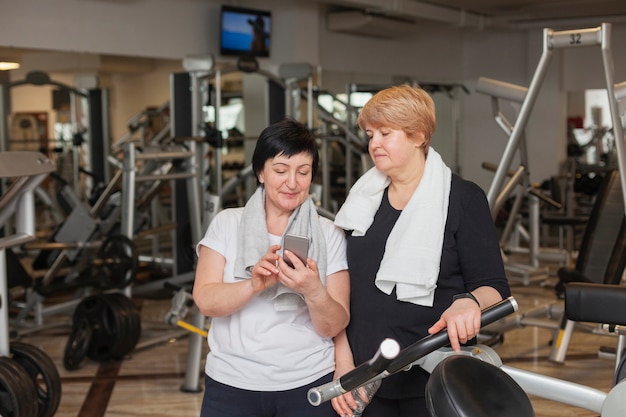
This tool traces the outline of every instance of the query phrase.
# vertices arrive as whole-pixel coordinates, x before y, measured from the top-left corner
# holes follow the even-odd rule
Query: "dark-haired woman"
[[[195,301],[203,315],[212,317],[208,338],[210,351],[205,359],[206,386],[201,413],[203,417],[214,416],[243,417],[336,416],[329,402],[315,408],[307,402],[307,389],[332,380],[335,365],[333,337],[343,331],[349,320],[349,281],[345,251],[345,234],[328,219],[319,217],[309,195],[309,189],[317,170],[319,158],[315,139],[305,125],[290,119],[285,119],[269,126],[259,136],[252,160],[253,167],[259,186],[244,208],[223,209],[211,222],[204,237],[197,246],[198,258],[193,294]],[[285,234],[295,234],[309,237],[309,250],[306,264],[290,251],[281,252]],[[286,263],[286,258],[294,264],[293,268]]]

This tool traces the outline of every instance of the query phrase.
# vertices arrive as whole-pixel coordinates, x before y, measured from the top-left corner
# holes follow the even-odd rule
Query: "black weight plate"
[[[20,342],[13,342],[10,346],[10,350],[14,361],[24,368],[37,388],[38,417],[52,417],[58,408],[61,398],[61,382],[59,374],[54,363],[49,356],[36,346]]]
[[[73,314],[73,327],[77,326],[80,320],[84,318],[91,324],[98,324],[103,310],[107,308],[107,306],[101,295],[91,295],[84,298],[76,307]]]
[[[78,328],[81,321],[87,322],[81,325],[90,328],[89,342],[84,355],[96,361],[103,361],[111,359],[121,359],[133,349],[138,341],[141,333],[141,327],[139,311],[134,302],[121,293],[107,293],[88,296],[76,307],[73,318],[74,328]],[[75,349],[79,346],[80,337],[78,341],[70,339],[66,348],[66,367],[77,367],[82,359],[80,350]]]
[[[114,314],[117,324],[117,330],[115,334],[115,345],[111,352],[111,358],[116,359],[120,359],[123,357],[127,342],[127,337],[126,330],[128,326],[128,320],[125,313],[124,306],[120,300],[121,294],[112,293],[114,294],[107,294],[107,301],[113,314]]]
[[[73,320],[75,328],[78,324],[79,320],[86,320],[91,328],[92,332],[89,339],[89,346],[87,347],[86,356],[97,361],[102,361],[110,359],[112,354],[116,350],[116,346],[119,342],[116,337],[119,327],[120,329],[119,319],[113,311],[109,300],[106,294],[97,294],[86,297],[75,309]]]
[[[128,338],[128,346],[126,354],[132,351],[136,346],[140,338],[141,334],[141,318],[139,309],[135,303],[130,299],[126,298],[127,309],[129,317],[129,327],[127,332]]]
[[[105,294],[104,297],[109,309],[109,317],[108,322],[114,322],[115,326],[111,328],[111,332],[113,339],[111,343],[107,358],[108,359],[119,359],[123,356],[123,352],[126,341],[126,337],[125,330],[127,326],[127,318],[125,317],[123,305],[118,300],[118,296],[115,294]]]
[[[128,351],[130,351],[134,348],[140,337],[141,333],[141,318],[139,309],[135,303],[131,299],[120,293],[112,294],[112,296],[116,296],[119,300],[125,307],[125,313],[128,320],[128,331],[129,343],[130,347]]]
[[[4,417],[37,417],[38,413],[38,404],[36,400],[37,396],[36,388],[30,377],[22,367],[10,358],[5,356],[0,356],[0,415]]]
[[[77,324],[75,324],[66,344],[64,352],[64,367],[68,370],[76,370],[86,355],[90,343],[93,330],[87,318],[83,318],[79,319]]]
[[[108,288],[115,288],[120,289],[126,287],[132,283],[135,279],[138,267],[138,256],[135,245],[128,237],[121,235],[115,235],[107,238],[100,247],[98,254],[100,261],[98,276],[100,284]]]
[[[91,321],[93,332],[91,339],[89,348],[87,352],[87,356],[92,359],[98,361],[105,361],[111,359],[117,350],[120,343],[118,336],[120,332],[121,325],[121,319],[114,311],[115,307],[111,305],[110,300],[103,295],[99,295],[102,306],[99,312],[98,316],[94,316],[93,321]]]
[[[132,318],[131,324],[131,328],[129,332],[129,352],[135,349],[136,346],[140,339],[142,331],[140,311],[133,302],[132,307],[130,314]]]
[[[140,334],[140,322],[139,311],[134,302],[122,293],[112,293],[107,295],[108,299],[116,314],[120,323],[117,348],[113,356],[116,359],[121,359],[134,349]]]
[[[115,307],[115,312],[118,317],[120,323],[117,349],[114,358],[117,359],[122,359],[134,348],[133,323],[135,320],[131,311],[135,304],[126,296],[120,293],[112,293],[109,294],[111,305]]]

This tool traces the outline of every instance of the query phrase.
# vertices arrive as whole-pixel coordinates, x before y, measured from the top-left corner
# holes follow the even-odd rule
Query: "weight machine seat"
[[[569,320],[585,322],[591,322],[605,324],[626,326],[626,286],[620,285],[599,284],[587,283],[570,283],[565,288],[565,312],[566,316]]]
[[[584,282],[602,284],[617,284],[621,279],[626,263],[626,221],[619,174],[619,170],[609,170],[602,182],[585,229],[576,263],[573,269],[565,267],[559,269],[557,273],[559,280],[555,288],[558,298],[564,298],[564,286],[571,282]]]
[[[442,360],[432,372],[426,386],[426,401],[428,411],[431,417],[531,417],[535,415],[529,398],[520,386],[506,373],[494,365],[474,357],[463,355],[452,355]]]

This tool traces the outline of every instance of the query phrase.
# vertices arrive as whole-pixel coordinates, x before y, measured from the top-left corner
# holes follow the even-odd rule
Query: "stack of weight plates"
[[[122,293],[107,293],[88,296],[79,303],[73,314],[73,329],[65,348],[64,359],[64,365],[67,370],[77,369],[85,356],[96,361],[120,360],[134,349],[139,339],[141,332],[141,327],[139,311],[135,304]]]

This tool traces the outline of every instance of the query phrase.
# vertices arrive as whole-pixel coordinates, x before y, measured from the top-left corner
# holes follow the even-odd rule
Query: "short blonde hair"
[[[376,127],[387,126],[403,130],[409,139],[416,140],[423,134],[424,142],[423,147],[427,150],[436,127],[435,105],[431,97],[425,90],[407,85],[398,85],[379,91],[367,102],[360,112],[356,122],[359,127],[364,130],[366,124]]]

